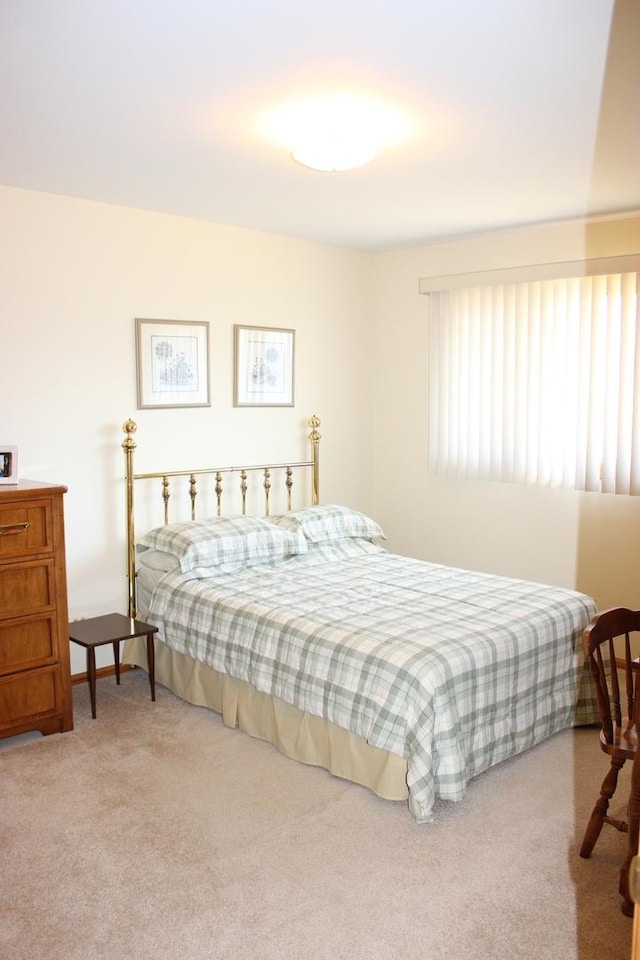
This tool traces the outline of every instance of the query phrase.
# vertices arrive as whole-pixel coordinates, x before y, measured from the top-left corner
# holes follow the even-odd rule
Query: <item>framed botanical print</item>
[[[153,408],[210,406],[209,381],[209,322],[191,321],[170,321],[137,318],[136,323],[137,394],[138,409]]]
[[[234,405],[238,407],[247,406],[294,406],[294,373],[295,331],[291,329],[235,325]]]

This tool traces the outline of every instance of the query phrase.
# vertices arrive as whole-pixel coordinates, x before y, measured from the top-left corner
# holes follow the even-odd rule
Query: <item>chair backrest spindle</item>
[[[621,726],[622,717],[619,678],[616,652],[614,638],[610,638],[608,643],[609,651],[609,664],[614,712],[614,721],[617,726]]]
[[[627,727],[630,728],[635,725],[635,712],[636,691],[637,683],[635,678],[638,671],[633,669],[630,637],[629,632],[625,632],[625,676],[627,700]]]

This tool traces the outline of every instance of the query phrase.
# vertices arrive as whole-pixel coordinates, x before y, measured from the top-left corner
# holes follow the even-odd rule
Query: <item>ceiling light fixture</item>
[[[294,148],[291,155],[297,162],[309,168],[324,172],[341,172],[351,170],[365,165],[377,157],[377,149],[371,144],[357,139],[329,133],[324,137],[319,133],[316,138],[309,139]]]
[[[294,160],[307,167],[324,172],[342,172],[360,167],[375,159],[379,150],[394,144],[408,135],[409,121],[403,112],[373,98],[349,94],[333,94],[300,100],[274,108],[262,116],[262,128],[267,136],[288,148]]]

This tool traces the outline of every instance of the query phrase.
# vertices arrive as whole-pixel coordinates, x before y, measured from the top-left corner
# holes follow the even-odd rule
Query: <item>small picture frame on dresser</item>
[[[18,447],[0,444],[0,484],[18,484]]]

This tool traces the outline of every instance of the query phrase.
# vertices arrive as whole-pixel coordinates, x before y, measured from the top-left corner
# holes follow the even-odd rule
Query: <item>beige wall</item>
[[[428,386],[424,366],[426,351],[426,299],[418,294],[418,278],[543,263],[640,252],[640,217],[631,217],[585,224],[568,222],[449,242],[377,257],[375,276],[375,335],[378,388],[374,408],[374,512],[391,535],[390,545],[394,549],[440,562],[566,585],[592,593],[601,607],[616,604],[640,605],[640,498],[607,496],[497,484],[443,482],[427,477],[424,445],[428,404]]]
[[[122,422],[130,416],[138,421],[138,471],[166,468],[168,451],[173,462],[190,469],[205,464],[305,458],[309,455],[307,418],[315,412],[322,418],[322,492],[326,500],[339,500],[371,512],[371,439],[365,425],[373,399],[372,344],[369,335],[372,257],[336,248],[174,217],[26,191],[0,188],[0,325],[3,361],[0,440],[19,446],[20,475],[67,484],[66,521],[70,616],[74,618],[125,609],[123,456],[120,448]],[[134,317],[205,320],[211,324],[211,408],[136,411]],[[232,406],[233,362],[233,327],[235,323],[290,327],[296,329],[296,402],[294,408],[237,409]],[[84,669],[83,652],[72,645],[73,672]],[[101,663],[111,658],[102,650]]]
[[[426,476],[426,299],[418,294],[419,277],[640,251],[640,217],[590,224],[563,223],[375,256],[251,231],[33,192],[1,188],[0,323],[4,361],[0,440],[19,445],[21,475],[68,484],[66,507],[70,614],[72,618],[125,609],[123,477],[120,424],[131,415],[138,421],[137,470],[155,470],[165,465],[167,449],[181,466],[307,456],[307,417],[315,411],[322,419],[322,496],[373,513],[386,528],[391,549],[431,560],[578,587],[594,595],[601,606],[617,603],[639,604],[640,498],[613,497],[494,484],[442,483]],[[134,317],[208,320],[211,325],[211,408],[136,411]],[[296,330],[296,406],[291,409],[235,409],[232,404],[234,323],[292,327]],[[84,669],[82,652],[72,647],[74,673]]]

